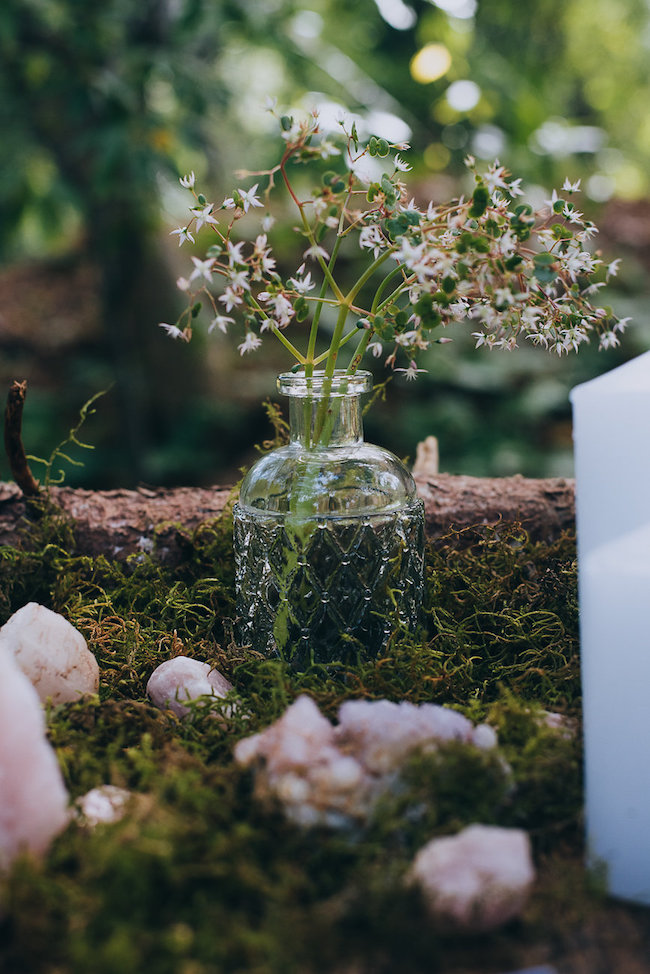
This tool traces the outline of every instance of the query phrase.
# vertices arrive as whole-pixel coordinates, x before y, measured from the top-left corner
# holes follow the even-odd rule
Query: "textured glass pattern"
[[[234,533],[240,641],[266,656],[277,654],[289,659],[297,669],[304,669],[312,663],[354,662],[359,656],[371,658],[379,653],[399,624],[412,630],[417,623],[422,599],[424,528],[423,503],[417,499],[407,506],[389,512],[326,516],[298,521],[287,517],[235,506]]]

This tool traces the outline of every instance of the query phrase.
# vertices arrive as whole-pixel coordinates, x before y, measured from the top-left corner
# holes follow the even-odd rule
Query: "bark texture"
[[[217,486],[213,488],[147,488],[94,491],[66,488],[51,488],[51,499],[74,524],[74,534],[78,553],[123,560],[131,554],[153,551],[165,563],[179,563],[187,550],[192,531],[201,523],[218,517],[232,497],[232,489]],[[535,540],[552,540],[563,531],[574,527],[574,484],[572,480],[560,479],[535,480],[519,476],[490,479],[440,474],[417,479],[418,490],[425,503],[427,536],[434,540],[452,531],[476,526],[520,521]],[[0,483],[0,545],[19,545],[23,529],[41,515],[14,483]]]

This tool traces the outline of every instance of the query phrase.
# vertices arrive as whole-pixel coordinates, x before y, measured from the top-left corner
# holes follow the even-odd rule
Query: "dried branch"
[[[14,380],[8,394],[5,412],[4,433],[4,442],[13,478],[25,496],[38,496],[40,492],[38,483],[33,476],[26,457],[21,436],[23,411],[27,389],[27,380],[21,382]]]

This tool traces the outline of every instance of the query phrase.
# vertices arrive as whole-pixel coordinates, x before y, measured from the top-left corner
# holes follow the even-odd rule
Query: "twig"
[[[8,394],[5,412],[4,431],[4,442],[13,478],[25,496],[38,496],[40,492],[38,483],[34,478],[26,458],[21,435],[23,410],[26,396],[27,386],[26,380],[21,382],[14,380]]]

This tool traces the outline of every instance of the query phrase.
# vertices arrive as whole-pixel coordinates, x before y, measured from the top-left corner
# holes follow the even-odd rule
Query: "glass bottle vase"
[[[278,388],[290,401],[290,443],[261,457],[244,478],[233,516],[239,641],[266,656],[279,655],[301,671],[313,663],[346,664],[379,654],[397,627],[416,628],[423,594],[424,509],[409,471],[392,453],[363,441],[361,396],[372,388],[372,377],[367,371],[350,375],[337,370],[332,377],[287,373],[279,376]]]

